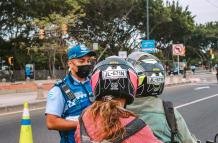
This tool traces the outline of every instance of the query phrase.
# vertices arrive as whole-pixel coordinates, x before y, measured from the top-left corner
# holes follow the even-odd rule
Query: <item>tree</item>
[[[67,0],[61,1],[57,0],[49,1],[40,0],[36,1],[17,0],[15,1],[4,1],[0,2],[0,11],[1,9],[0,18],[1,16],[0,23],[0,35],[4,41],[8,42],[2,42],[0,46],[2,50],[3,49],[7,49],[8,53],[5,53],[5,56],[11,55],[15,56],[16,68],[24,68],[25,63],[30,62],[43,62],[45,58],[36,59],[35,52],[33,51],[38,51],[45,52],[39,49],[39,47],[43,47],[43,40],[38,40],[38,35],[39,27],[45,23],[47,27],[55,25],[59,26],[62,21],[62,23],[66,22],[72,23],[74,22],[70,22],[76,20],[82,13],[80,8],[76,1],[77,0]],[[40,64],[36,64],[40,66],[37,68],[41,68]],[[47,46],[50,47],[52,46],[48,46],[49,42],[47,42]],[[61,54],[60,57],[64,57]],[[56,47],[55,43],[54,46],[52,47]],[[60,29],[58,32],[60,33]],[[63,52],[60,53],[63,54]],[[42,61],[39,60],[42,59]]]
[[[91,47],[93,42],[98,42],[100,47],[99,53],[98,60],[110,55],[117,55],[118,51],[123,50],[131,52],[133,48],[140,46],[141,40],[146,38],[146,0],[119,0],[115,1],[107,0],[57,0],[47,1],[39,0],[37,1],[18,0],[14,1],[4,1],[0,2],[0,30],[1,42],[0,40],[1,55],[6,57],[9,56],[14,56],[17,69],[23,69],[26,62],[36,63],[37,69],[49,69],[51,75],[54,75],[55,68],[61,67],[62,69],[66,68],[65,60],[65,55],[67,47],[63,36],[67,36],[66,33],[78,41]],[[210,56],[207,49],[212,48],[215,52],[218,46],[217,39],[217,22],[209,23],[205,25],[195,25],[193,16],[187,7],[183,8],[178,2],[173,1],[164,3],[163,0],[149,0],[150,39],[154,39],[159,43],[158,48],[163,52],[159,55],[165,60],[172,60],[171,43],[184,43],[187,49],[187,57],[191,57],[195,59],[199,58],[203,61],[207,60]],[[46,34],[39,38],[40,28]],[[67,25],[67,29],[63,33],[62,24]]]
[[[79,27],[78,25],[78,29],[82,31],[86,31],[89,36],[84,36],[85,40],[86,38],[89,43],[96,42],[98,42],[102,51],[103,49],[103,53],[100,54],[99,59],[101,58],[101,55],[106,54],[103,56],[112,55],[117,55],[118,51],[126,49],[128,47],[129,41],[131,38],[131,34],[137,30],[136,28],[128,23],[128,17],[129,15],[135,7],[134,6],[134,0],[120,0],[116,1],[106,0],[88,0],[84,1],[80,0],[80,4],[84,10],[85,14],[87,15],[80,20],[83,22]],[[78,36],[80,35],[75,35]]]
[[[212,49],[213,53],[214,54],[218,53],[218,37],[217,39],[218,33],[218,23],[216,22],[210,22],[204,25],[196,25],[196,28],[194,32],[193,32],[188,40],[188,44],[190,47],[190,49],[189,56],[198,59],[203,63],[203,62],[207,64],[209,60],[210,62],[211,60],[211,56],[210,49]],[[196,55],[198,56],[196,57],[195,55]],[[214,61],[215,64],[216,61]],[[194,54],[192,53],[196,53]],[[215,60],[217,59],[213,59]]]
[[[52,75],[52,77],[55,77],[56,61],[58,58],[56,57],[58,52],[58,55],[63,69],[66,69],[66,62],[63,61],[65,60],[62,55],[65,55],[67,48],[63,38],[68,32],[67,27],[74,28],[80,17],[84,16],[84,14],[82,10],[76,1],[70,0],[69,0],[65,2],[70,6],[71,6],[67,11],[66,13],[58,13],[54,12],[44,17],[35,18],[34,21],[34,25],[39,29],[45,30],[45,38],[41,40],[42,44],[40,49],[46,51],[48,58],[48,64],[50,75]],[[64,30],[63,29],[63,25],[64,27],[65,25]]]

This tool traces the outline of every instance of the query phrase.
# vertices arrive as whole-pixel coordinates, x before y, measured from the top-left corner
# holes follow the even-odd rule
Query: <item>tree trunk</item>
[[[56,48],[55,48],[51,51],[53,51],[53,57],[52,66],[52,70],[53,76],[52,74],[53,79],[56,78],[56,72],[54,71],[56,71],[55,67],[56,55]]]
[[[49,49],[48,54],[49,58],[47,59],[49,60],[48,63],[49,70],[49,74],[52,78],[52,66],[51,61],[52,55],[51,57],[52,53]]]
[[[66,64],[63,59],[63,54],[61,52],[60,57],[62,68],[66,70],[67,67]]]

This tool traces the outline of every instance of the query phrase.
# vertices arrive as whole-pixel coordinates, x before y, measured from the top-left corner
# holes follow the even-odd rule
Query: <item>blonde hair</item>
[[[96,118],[100,119],[102,124],[102,129],[96,132],[98,134],[99,134],[103,135],[103,139],[105,139],[109,141],[114,141],[116,138],[121,137],[125,134],[125,130],[123,127],[123,126],[120,121],[120,118],[127,118],[131,116],[132,116],[136,117],[137,116],[133,113],[119,106],[119,101],[113,100],[113,99],[111,100],[107,100],[101,101],[103,100],[97,101],[95,101],[91,106],[86,109],[86,112],[91,113],[93,120],[96,120]],[[93,123],[96,124],[96,122]]]

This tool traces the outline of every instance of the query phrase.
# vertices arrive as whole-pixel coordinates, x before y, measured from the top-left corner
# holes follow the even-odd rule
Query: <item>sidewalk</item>
[[[55,80],[36,80],[34,81],[22,81],[13,83],[7,82],[3,83],[2,81],[0,84],[0,95],[3,94],[10,94],[17,93],[32,92],[36,92],[38,87],[40,86],[41,87],[45,90],[49,90],[54,84],[57,81]]]
[[[45,107],[47,94],[49,89],[52,87],[55,82],[53,79],[53,81],[49,80],[44,80],[46,81],[23,82],[15,83],[8,83],[0,84],[0,114],[3,114],[13,112],[22,111],[23,107],[23,103],[26,101],[30,104],[30,109],[41,108]],[[165,80],[165,86],[173,86],[181,84],[187,84],[193,82],[198,82],[199,79],[195,79],[189,78],[184,79],[182,76],[167,76]],[[42,85],[44,96],[43,98],[37,99],[37,85]]]
[[[47,91],[44,91],[44,97],[42,98],[37,98],[37,92],[32,92],[16,93],[1,95],[0,96],[0,114],[7,113],[22,111],[23,109],[23,104],[24,102],[28,102],[29,104],[29,108],[32,109],[41,108],[45,106],[46,101]]]

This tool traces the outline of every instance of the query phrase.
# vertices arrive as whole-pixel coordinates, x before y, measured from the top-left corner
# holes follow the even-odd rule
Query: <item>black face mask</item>
[[[76,71],[77,76],[81,78],[85,78],[89,75],[91,71],[93,66],[91,65],[82,65],[77,67],[78,69],[77,73]]]

